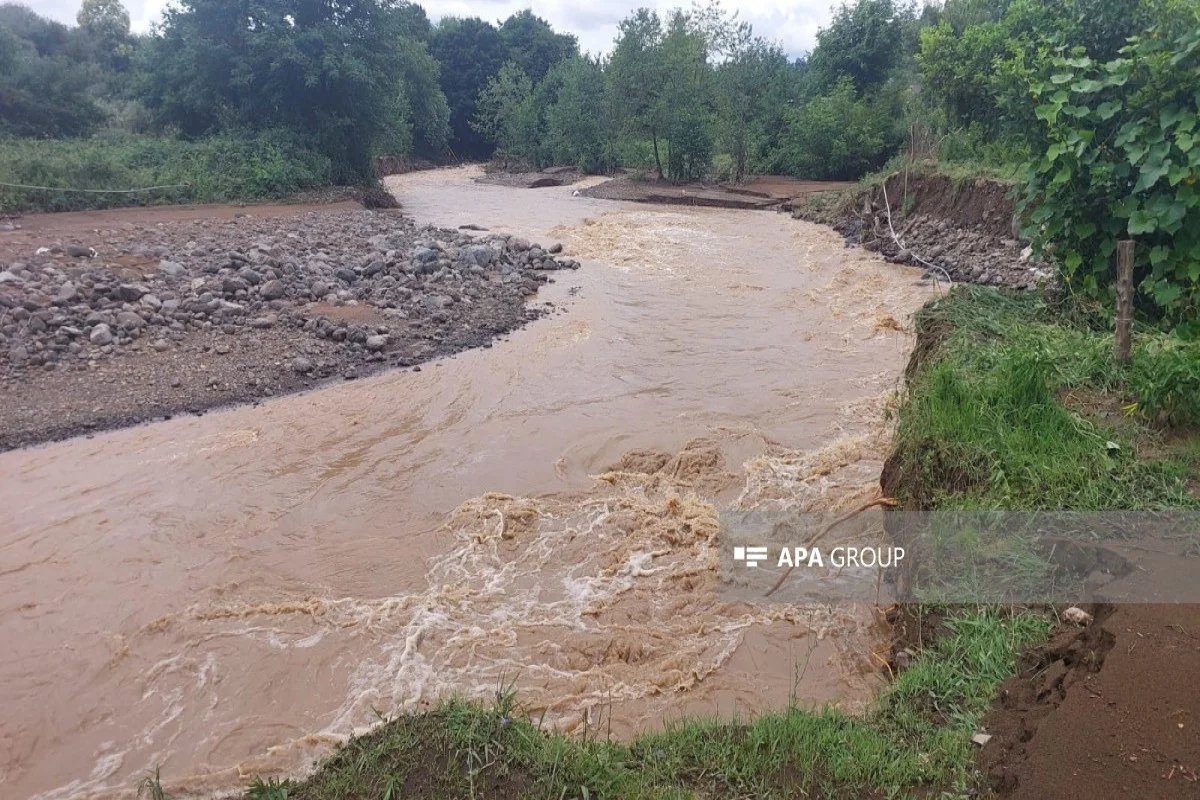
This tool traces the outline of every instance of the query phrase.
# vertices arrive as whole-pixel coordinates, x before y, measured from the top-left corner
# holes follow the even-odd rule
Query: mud
[[[585,262],[541,288],[538,298],[565,309],[481,348],[422,365],[238,407],[0,455],[0,502],[8,513],[0,538],[0,640],[14,645],[0,654],[0,773],[4,797],[130,797],[145,771],[159,765],[165,786],[179,798],[237,789],[252,775],[296,775],[380,715],[424,707],[451,692],[484,699],[508,685],[559,729],[631,735],[682,715],[746,716],[790,703],[862,710],[885,680],[873,653],[887,634],[872,606],[802,608],[722,602],[716,590],[714,526],[724,508],[844,509],[875,492],[889,434],[884,416],[912,343],[907,318],[931,293],[914,271],[844,247],[835,233],[782,216],[707,209],[660,209],[573,196],[571,186],[529,191],[477,184],[470,170],[416,172],[389,181],[418,224],[470,225],[564,245],[564,256]]]
[[[745,185],[706,184],[696,183],[675,184],[663,181],[636,180],[627,176],[621,176],[581,190],[581,194],[596,198],[664,205],[677,205],[749,210],[787,209],[803,198],[813,194],[845,188],[849,183],[806,181],[775,176],[760,177]]]
[[[997,796],[1008,798],[1084,798],[1109,797],[1182,798],[1200,795],[1200,740],[1195,731],[1200,722],[1200,695],[1195,686],[1195,676],[1200,673],[1200,608],[1195,606],[1126,605],[1093,608],[1094,622],[1083,628],[1064,622],[1048,643],[1024,654],[1021,675],[1003,684],[999,699],[983,721],[982,728],[993,737],[981,751],[977,764]]]

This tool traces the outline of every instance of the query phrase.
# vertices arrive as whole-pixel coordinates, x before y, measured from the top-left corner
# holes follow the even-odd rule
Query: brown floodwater
[[[861,710],[879,687],[879,622],[874,608],[725,604],[717,594],[717,513],[723,508],[847,509],[874,494],[888,433],[883,417],[911,345],[906,318],[928,295],[916,272],[846,248],[836,233],[774,213],[627,205],[574,196],[572,187],[529,190],[477,185],[468,168],[389,178],[391,187],[416,219],[449,227],[470,223],[563,245],[584,267],[557,277],[537,298],[559,310],[489,347],[423,366],[264,402],[0,455],[0,798],[126,796],[156,766],[169,790],[197,796],[237,789],[253,774],[298,774],[347,736],[392,713],[421,708],[455,692],[485,698],[510,685],[530,711],[559,729],[628,736],[684,715],[742,715],[797,702]]]

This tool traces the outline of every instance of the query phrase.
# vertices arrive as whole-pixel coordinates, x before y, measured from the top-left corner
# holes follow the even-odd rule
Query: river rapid
[[[717,572],[717,515],[722,508],[848,509],[873,496],[887,443],[885,416],[912,344],[907,317],[931,295],[915,271],[844,246],[837,234],[783,214],[615,203],[575,196],[573,186],[531,190],[475,184],[476,167],[389,177],[389,186],[418,222],[453,227],[468,223],[563,247],[584,266],[543,289],[533,303],[552,303],[556,311],[488,347],[422,366],[245,406],[0,455],[0,798],[126,797],[157,766],[168,789],[184,796],[234,791],[253,775],[295,775],[380,716],[426,707],[452,692],[486,698],[506,686],[547,726],[627,737],[683,715],[748,715],[789,703],[861,710],[879,689],[880,620],[871,606],[809,607],[721,602]]]

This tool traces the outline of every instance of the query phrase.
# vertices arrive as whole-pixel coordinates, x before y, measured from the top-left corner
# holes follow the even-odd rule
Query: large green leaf
[[[1129,218],[1128,229],[1129,234],[1134,236],[1152,233],[1157,227],[1157,218],[1149,214],[1144,209],[1139,209],[1131,214]]]

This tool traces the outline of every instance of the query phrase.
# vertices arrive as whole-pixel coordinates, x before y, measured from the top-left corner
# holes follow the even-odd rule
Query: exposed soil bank
[[[19,230],[0,235],[0,399],[5,411],[0,450],[309,388],[325,379],[352,379],[386,367],[408,366],[487,343],[546,311],[524,307],[551,270],[573,266],[518,238],[491,236],[477,240],[464,233],[419,227],[394,212],[375,213],[344,204],[305,210],[284,207],[132,210],[39,216],[26,219]]]
[[[1200,671],[1200,606],[1127,605],[1095,609],[1095,620],[1086,628],[1064,625],[1047,644],[1026,654],[1021,674],[1006,683],[982,727],[993,736],[980,755],[979,764],[998,796],[1009,798],[1073,798],[1126,797],[1157,798],[1196,797],[1200,790],[1200,694],[1195,685]]]
[[[537,171],[512,171],[501,169],[492,169],[475,178],[476,183],[514,188],[529,188],[534,189],[567,186],[575,184],[583,180],[585,176],[574,167],[552,167]]]
[[[657,181],[639,181],[626,176],[621,176],[581,191],[583,195],[596,198],[657,204],[701,206],[750,210],[787,208],[798,199],[812,194],[845,188],[850,185],[846,183],[811,181],[774,176],[762,176],[743,186],[691,183],[679,184]]]
[[[1194,683],[1200,671],[1200,607],[1191,605],[1109,604],[1088,609],[1093,619],[1083,626],[1064,620],[1047,641],[1024,652],[1018,675],[1005,683],[979,728],[990,737],[978,754],[979,783],[1004,798],[1195,797],[1200,793],[1200,741],[1193,728],[1200,723],[1200,694]],[[985,471],[1011,471],[1000,447],[977,459],[965,436],[923,440],[931,445],[926,453],[945,453],[945,458],[921,461],[921,450],[906,444],[906,423],[933,430],[932,418],[901,408],[893,452],[885,465],[880,483],[887,496],[904,498],[910,508],[933,509],[949,495],[977,492],[980,487],[969,468],[980,463]],[[1108,597],[1155,597],[1157,590],[1186,573],[1190,556],[1169,552],[1170,545],[1133,540],[1112,548],[1081,542],[1096,557],[1114,555],[1139,566],[1120,571],[1110,562],[1083,569],[1104,580]],[[990,340],[956,338],[954,325],[964,325],[965,313],[918,315],[915,327],[917,341],[907,373],[915,396],[928,389],[926,366],[953,347],[960,359],[965,348],[1003,347],[1032,334],[1014,331],[1021,319],[1010,314],[988,318],[989,305],[977,302],[971,314],[998,332]],[[915,652],[947,633],[938,615],[919,616],[922,609],[905,606],[889,616],[895,637],[891,667],[905,668]],[[1066,467],[1137,492],[1122,496],[1121,507],[1135,506],[1139,500],[1173,506],[1181,501],[1154,494],[1153,481],[1140,482],[1115,469],[1092,471],[1085,463]],[[1061,483],[1071,476],[1045,469],[1025,441],[1035,491],[1048,497],[1063,497]],[[1075,351],[1052,353],[1053,323],[1038,321],[1046,349],[1039,356],[1048,360],[1073,358]],[[895,542],[909,542],[903,521],[889,516],[888,533]],[[1029,490],[1009,485],[1012,506],[1030,503]],[[979,372],[963,371],[954,386],[978,383]],[[965,407],[977,407],[981,395],[966,393],[955,401]],[[996,297],[991,291],[961,289],[957,296]],[[1064,546],[1056,559],[1065,566],[1073,557]],[[1090,507],[1116,507],[1102,500],[1090,500]],[[982,363],[992,363],[986,351],[975,353]],[[978,415],[979,425],[1001,417]],[[1048,437],[1052,428],[1033,431]],[[1077,497],[1096,498],[1081,490]]]
[[[796,215],[802,218],[828,224],[844,235],[848,246],[860,246],[879,253],[892,262],[933,268],[936,275],[946,274],[954,281],[1013,288],[1032,288],[1051,278],[1051,271],[1031,257],[1031,252],[1018,237],[1010,186],[985,178],[959,183],[944,175],[921,175],[897,173],[882,184],[831,204],[797,206]]]

